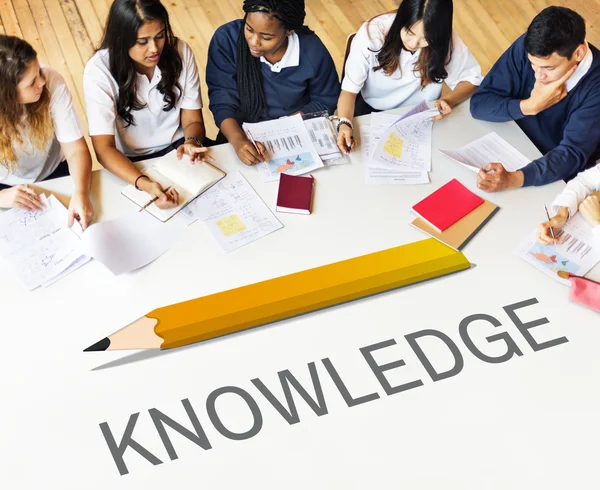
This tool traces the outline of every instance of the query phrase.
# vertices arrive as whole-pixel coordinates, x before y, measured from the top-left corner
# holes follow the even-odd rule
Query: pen
[[[153,198],[144,205],[144,206],[140,208],[139,212],[141,212],[144,210],[153,203],[159,199],[159,198],[160,197],[156,196]],[[172,186],[169,186],[162,192],[166,193],[170,190]]]
[[[550,221],[550,218],[548,210],[546,205],[544,205],[544,208],[546,216],[548,221]],[[550,227],[550,232],[553,239],[556,239],[554,232],[552,227]],[[554,246],[556,247],[556,242],[554,242]]]
[[[258,147],[256,142],[252,136],[251,132],[248,130],[247,129],[247,134],[249,138],[249,139],[255,148],[258,154],[262,157],[264,156]]]

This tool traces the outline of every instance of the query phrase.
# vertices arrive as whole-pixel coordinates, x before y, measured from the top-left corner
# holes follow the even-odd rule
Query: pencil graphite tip
[[[105,351],[107,350],[110,345],[110,339],[107,337],[103,339],[85,349],[84,352]]]

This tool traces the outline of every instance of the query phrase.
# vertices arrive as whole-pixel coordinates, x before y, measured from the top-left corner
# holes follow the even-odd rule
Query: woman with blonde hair
[[[69,227],[76,218],[85,230],[93,216],[93,209],[89,198],[92,162],[90,154],[82,133],[71,95],[62,77],[50,67],[40,67],[35,50],[25,41],[17,37],[0,35],[0,208],[20,208],[31,211],[43,209],[43,205],[39,197],[29,184],[72,174],[74,181],[74,190],[69,207]]]

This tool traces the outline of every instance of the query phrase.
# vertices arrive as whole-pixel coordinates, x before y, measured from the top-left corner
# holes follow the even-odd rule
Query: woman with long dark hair
[[[466,46],[452,29],[453,7],[452,0],[403,0],[396,13],[383,14],[365,23],[354,37],[346,64],[341,94],[338,103],[338,114],[340,118],[338,144],[343,151],[351,151],[355,146],[353,135],[352,117],[377,111],[393,109],[405,105],[415,105],[424,101],[432,101],[441,114],[435,119],[446,117],[454,106],[470,97],[480,83],[482,78],[479,65]],[[441,98],[443,82],[452,90],[447,96]]]
[[[43,209],[43,205],[38,195],[28,184],[72,174],[74,181],[74,191],[69,204],[69,227],[76,218],[85,230],[93,216],[93,209],[89,199],[92,163],[90,154],[82,132],[69,90],[63,78],[53,69],[40,66],[36,52],[29,43],[17,37],[0,35],[0,208],[20,208],[31,211]]]
[[[209,47],[206,79],[209,91],[210,107],[220,132],[217,142],[229,141],[233,146],[240,160],[248,166],[262,161],[262,157],[241,129],[242,122],[255,122],[278,118],[300,112],[305,113],[323,111],[334,112],[340,91],[340,86],[335,66],[329,53],[319,38],[305,24],[305,0],[245,0],[243,4],[244,18],[221,26],[215,33]],[[265,150],[259,142],[259,150]]]
[[[189,46],[174,36],[166,10],[159,0],[115,0],[110,9],[100,48],[87,64],[84,73],[84,90],[90,136],[98,158],[104,167],[122,179],[159,199],[156,203],[161,209],[178,205],[179,196],[173,188],[166,193],[159,183],[151,180],[133,162],[158,157],[176,149],[179,158],[186,154],[193,162],[211,158],[204,155],[206,149],[203,144],[205,136],[199,78],[194,56]]]

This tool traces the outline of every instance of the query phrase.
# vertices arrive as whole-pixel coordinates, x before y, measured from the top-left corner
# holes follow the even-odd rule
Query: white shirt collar
[[[586,41],[587,52],[583,59],[579,64],[577,68],[571,77],[567,80],[565,84],[567,92],[571,91],[577,84],[587,73],[590,69],[593,61],[593,55],[588,43]]]
[[[267,64],[273,73],[274,72],[279,73],[283,68],[294,67],[299,65],[300,52],[299,39],[297,34],[294,31],[288,38],[288,45],[285,54],[279,62],[272,64],[262,56],[260,57],[260,61]]]

